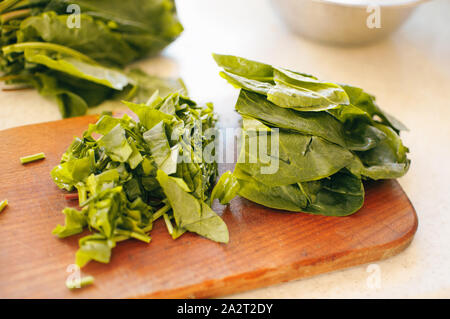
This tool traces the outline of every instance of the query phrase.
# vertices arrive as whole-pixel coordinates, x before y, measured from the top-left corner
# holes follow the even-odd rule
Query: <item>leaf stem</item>
[[[131,237],[144,242],[149,243],[150,243],[151,239],[149,236],[140,234],[136,232],[131,232],[130,235]]]
[[[14,19],[18,19],[27,17],[30,15],[31,11],[30,9],[19,9],[21,10],[17,10],[5,13],[0,16],[0,21],[3,25],[4,24],[9,21]]]
[[[94,280],[94,277],[92,276],[86,276],[86,277],[79,279],[81,280],[66,281],[66,287],[69,289],[81,288],[89,285],[93,284]]]
[[[168,215],[167,214],[163,214],[164,220],[166,224],[167,229],[170,235],[172,235],[174,231],[172,223],[171,224],[170,219]]]
[[[167,204],[153,214],[152,222],[153,221],[154,221],[161,217],[164,214],[168,211],[170,210],[171,206],[168,204]]]
[[[23,164],[25,164],[39,160],[44,159],[45,159],[45,154],[41,152],[36,154],[23,157],[20,158],[20,162]]]
[[[94,60],[80,52],[72,49],[68,47],[53,43],[37,42],[23,42],[19,43],[10,45],[2,47],[4,54],[9,54],[13,52],[22,52],[26,49],[38,49],[49,50],[61,53],[66,54],[92,64],[97,65],[99,64]]]

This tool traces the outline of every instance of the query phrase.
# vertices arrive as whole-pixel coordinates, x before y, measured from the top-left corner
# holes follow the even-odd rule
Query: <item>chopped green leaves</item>
[[[101,138],[98,141],[99,146],[103,147],[104,150],[107,156],[109,156],[113,161],[122,162],[122,163],[127,161],[133,152],[133,150],[130,145],[129,145],[125,134],[125,130],[118,124]]]
[[[150,150],[154,156],[154,160],[158,168],[162,170],[168,174],[172,174],[176,172],[177,167],[178,144],[171,148],[166,133],[165,125],[163,121],[161,121],[143,134],[143,138],[149,146]]]
[[[115,240],[109,240],[105,237],[99,234],[94,234],[81,238],[79,242],[80,247],[76,254],[76,264],[81,267],[85,266],[89,261],[94,260],[101,263],[109,263],[111,255],[111,249],[115,247]]]
[[[179,182],[175,178],[168,176],[163,170],[158,170],[156,177],[164,192],[172,209],[173,217],[178,228],[194,232],[202,236],[218,242],[228,242],[229,237],[227,227],[220,217],[206,204],[189,193],[189,189],[185,185],[181,187]]]
[[[81,138],[75,138],[71,145],[63,155],[60,164],[53,168],[51,175],[57,187],[70,191],[74,189],[78,191],[80,210],[69,208],[64,209],[65,225],[58,225],[52,233],[62,238],[77,234],[88,228],[93,233],[80,239],[79,248],[76,254],[76,264],[82,267],[92,260],[103,263],[110,262],[112,250],[118,242],[133,238],[147,243],[151,241],[150,233],[154,221],[163,217],[170,235],[175,239],[187,231],[194,232],[209,239],[219,242],[228,242],[228,231],[224,222],[208,205],[213,184],[217,175],[217,166],[216,162],[194,161],[195,148],[199,147],[201,151],[212,143],[214,146],[214,138],[203,134],[209,129],[214,129],[216,120],[211,103],[200,107],[193,101],[179,93],[173,93],[164,98],[154,94],[148,104],[125,103],[141,118],[138,123],[126,114],[121,118],[114,118],[109,115],[104,115],[94,124],[90,125]],[[200,130],[198,134],[190,134],[198,125]],[[96,140],[93,133],[101,135]]]
[[[63,226],[59,225],[54,229],[52,233],[58,237],[63,238],[77,234],[82,232],[84,228],[87,224],[86,210],[82,211],[77,210],[72,208],[66,208],[62,211],[65,216],[65,225]]]

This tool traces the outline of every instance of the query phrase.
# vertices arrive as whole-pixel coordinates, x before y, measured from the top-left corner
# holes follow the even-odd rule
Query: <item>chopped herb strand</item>
[[[0,202],[0,212],[1,212],[5,209],[8,204],[8,200],[6,199]]]
[[[23,164],[25,164],[39,160],[44,159],[45,159],[45,154],[41,152],[36,154],[23,157],[20,158],[20,162]]]
[[[64,197],[66,200],[78,200],[79,196],[78,197],[78,193],[68,193],[70,194],[65,194]]]
[[[143,235],[135,232],[131,232],[130,235],[132,237],[141,241],[148,243],[150,243],[151,239],[149,236]]]
[[[82,278],[79,280],[67,280],[66,283],[66,287],[69,289],[73,289],[80,288],[93,284],[94,280],[94,277],[92,276],[87,276],[83,278]]]
[[[155,212],[152,218],[153,221],[157,220],[159,218],[168,211],[169,211],[171,207],[169,206],[171,205],[166,204],[166,205],[162,207],[162,208]]]
[[[164,213],[163,216],[164,220],[166,224],[167,229],[169,233],[170,234],[172,235],[174,230],[173,227],[172,222],[171,224],[170,219],[168,215]]]

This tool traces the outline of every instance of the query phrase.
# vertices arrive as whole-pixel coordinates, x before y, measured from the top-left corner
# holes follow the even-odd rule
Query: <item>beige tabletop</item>
[[[407,175],[399,180],[416,209],[419,219],[419,229],[410,247],[399,255],[372,265],[365,265],[231,296],[247,298],[383,298],[450,297],[450,181],[450,0],[436,0],[423,4],[394,36],[380,43],[360,48],[336,48],[310,42],[290,33],[265,0],[182,0],[177,2],[180,18],[185,27],[183,35],[157,58],[138,63],[148,71],[162,75],[183,77],[193,99],[200,101],[213,101],[221,118],[221,125],[225,126],[237,116],[232,112],[238,92],[217,75],[218,70],[211,57],[211,52],[226,53],[243,56],[315,75],[322,79],[357,85],[376,95],[379,105],[403,121],[411,130],[402,134],[405,144],[410,148],[411,168]],[[32,90],[0,93],[1,116],[0,129],[27,124],[60,119],[57,107],[52,101],[44,99]],[[91,113],[120,108],[120,103],[108,103],[90,110]]]

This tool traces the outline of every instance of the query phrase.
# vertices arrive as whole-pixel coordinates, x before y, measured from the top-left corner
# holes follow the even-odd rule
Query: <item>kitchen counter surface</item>
[[[229,296],[236,298],[450,298],[450,224],[448,216],[450,208],[450,142],[450,0],[436,0],[423,4],[397,33],[387,40],[369,46],[349,48],[331,47],[307,41],[289,32],[266,0],[192,0],[177,1],[179,16],[185,27],[184,34],[158,57],[138,63],[149,72],[167,76],[182,76],[194,100],[214,102],[224,127],[237,117],[233,109],[238,92],[218,76],[218,70],[211,56],[211,52],[234,54],[313,74],[325,80],[354,84],[377,96],[378,104],[404,122],[411,130],[402,134],[405,144],[410,148],[411,168],[407,175],[399,180],[417,211],[420,226],[411,246],[397,256],[378,262],[373,266],[366,265]],[[0,129],[60,119],[56,104],[39,96],[34,90],[0,92],[1,109]],[[93,113],[121,108],[120,103],[107,103],[89,111]]]

